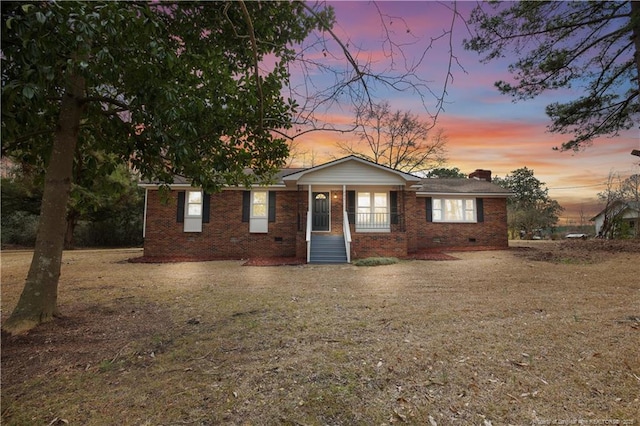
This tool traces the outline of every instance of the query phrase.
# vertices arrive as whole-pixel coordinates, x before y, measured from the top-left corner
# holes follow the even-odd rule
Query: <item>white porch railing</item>
[[[311,241],[312,219],[312,213],[310,209],[307,213],[306,233],[307,257],[307,263],[311,262],[310,261],[311,251]]]
[[[344,210],[343,213],[343,231],[345,244],[347,263],[350,263],[350,253],[351,235],[349,223],[348,214],[346,210]]]
[[[356,231],[390,231],[390,217],[391,217],[390,213],[357,213],[355,219]]]

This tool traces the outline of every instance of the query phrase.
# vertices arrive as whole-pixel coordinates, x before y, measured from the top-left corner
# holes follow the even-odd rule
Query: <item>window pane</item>
[[[440,199],[433,199],[432,202],[432,209],[436,210],[441,210],[442,208],[442,200]]]
[[[260,192],[253,192],[253,203],[256,204],[266,204],[267,200],[267,194],[264,190]]]
[[[199,204],[202,203],[202,193],[199,191],[189,191],[188,194],[188,201],[190,204],[193,203]]]
[[[254,204],[252,208],[252,215],[258,217],[262,217],[266,216],[267,210],[266,205],[262,204]]]
[[[467,210],[465,213],[465,220],[468,221],[474,221],[474,212],[471,210]]]
[[[466,200],[465,201],[465,209],[469,210],[473,210],[474,208],[474,204],[473,200],[469,199],[468,199]]]
[[[462,200],[445,200],[445,209],[444,216],[445,220],[455,221],[459,221],[463,219],[462,204]]]
[[[374,196],[374,206],[377,207],[386,207],[387,205],[387,194],[385,193],[375,193]]]
[[[358,207],[369,207],[371,204],[371,194],[368,192],[360,192],[358,193],[358,197],[357,204],[358,202]]]
[[[190,216],[200,216],[202,213],[202,205],[200,204],[189,204],[188,206],[188,210],[187,215]]]

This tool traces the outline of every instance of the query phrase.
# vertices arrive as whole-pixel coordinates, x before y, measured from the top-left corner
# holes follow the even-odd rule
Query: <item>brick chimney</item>
[[[485,180],[489,182],[491,182],[492,179],[491,174],[491,170],[476,169],[475,171],[469,174],[469,179]]]

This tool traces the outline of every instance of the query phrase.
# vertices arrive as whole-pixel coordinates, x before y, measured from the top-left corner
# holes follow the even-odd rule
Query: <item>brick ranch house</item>
[[[207,194],[198,188],[191,187],[188,181],[178,178],[170,185],[169,200],[162,200],[156,183],[140,183],[146,189],[144,216],[144,257],[150,260],[167,258],[192,259],[237,259],[255,257],[297,257],[311,263],[349,263],[351,259],[378,256],[405,257],[422,249],[454,247],[508,248],[506,199],[511,192],[492,183],[490,170],[477,170],[467,179],[425,179],[351,156],[313,167],[302,169],[283,169],[278,173],[274,184],[250,188],[226,187],[220,193]]]

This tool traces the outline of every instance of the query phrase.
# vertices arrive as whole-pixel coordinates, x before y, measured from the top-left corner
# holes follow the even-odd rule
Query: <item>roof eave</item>
[[[477,197],[480,196],[498,198],[507,198],[516,194],[512,193],[506,193],[484,192],[446,192],[424,191],[417,191],[417,196],[469,196],[473,196]]]
[[[294,183],[301,179],[305,174],[313,172],[337,165],[349,161],[356,161],[384,171],[394,173],[403,178],[408,184],[421,182],[422,179],[409,173],[404,172],[366,160],[353,155],[351,155],[346,157],[328,162],[318,166],[312,167],[282,177],[282,180],[286,183],[290,182]]]

